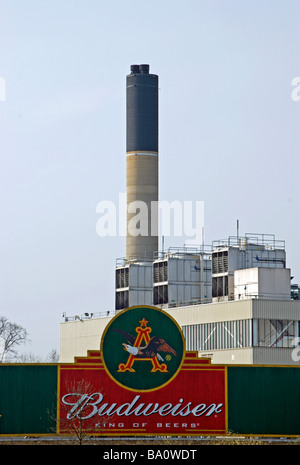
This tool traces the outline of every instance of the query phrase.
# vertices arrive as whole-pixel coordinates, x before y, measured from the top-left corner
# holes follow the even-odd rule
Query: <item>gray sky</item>
[[[125,79],[131,64],[149,63],[151,72],[159,75],[160,99],[160,200],[205,201],[205,244],[236,234],[236,219],[240,224],[240,233],[266,233],[286,242],[287,266],[291,268],[294,281],[300,283],[299,236],[299,194],[300,102],[292,99],[292,79],[300,75],[300,2],[292,0],[192,0],[112,1],[92,0],[0,0],[0,83],[6,81],[5,100],[0,101],[0,199],[1,205],[0,314],[24,326],[29,332],[32,343],[19,351],[44,356],[55,347],[59,352],[59,329],[63,312],[72,315],[113,309],[115,259],[125,255],[124,237],[98,237],[96,205],[104,199],[118,203],[119,193],[125,193]],[[165,239],[165,245],[184,245],[185,237]]]

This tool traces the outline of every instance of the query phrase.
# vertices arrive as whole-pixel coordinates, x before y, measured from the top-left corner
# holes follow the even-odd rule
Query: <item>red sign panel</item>
[[[137,390],[128,388],[115,381],[107,370],[100,351],[89,353],[87,358],[78,358],[74,364],[66,364],[60,365],[59,389],[59,411],[58,432],[62,434],[70,432],[73,422],[91,434],[108,436],[183,435],[190,436],[194,435],[225,434],[227,429],[226,376],[226,366],[211,365],[209,359],[199,359],[196,352],[185,352],[180,370],[170,382],[152,390]],[[144,363],[141,360],[135,363]]]

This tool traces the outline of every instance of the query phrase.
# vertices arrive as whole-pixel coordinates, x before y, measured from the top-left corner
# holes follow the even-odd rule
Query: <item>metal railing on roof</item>
[[[65,313],[63,313],[62,317],[64,318],[65,322],[78,321],[82,321],[89,320],[94,318],[98,318],[111,317],[115,315],[115,310],[110,310],[106,311],[89,313],[86,312],[80,315],[76,314],[78,315],[69,316]]]
[[[154,253],[154,260],[159,260],[166,259],[171,257],[180,258],[184,258],[196,256],[200,256],[204,255],[207,258],[211,258],[212,247],[205,245],[206,246],[193,247],[189,246],[177,247],[171,247],[164,251],[158,251]]]
[[[146,264],[151,264],[153,261],[153,259],[146,258],[135,256],[130,257],[128,258],[124,257],[118,258],[116,260],[116,267],[123,267],[127,265],[134,264],[143,266]]]
[[[276,249],[285,250],[285,241],[275,239],[275,234],[246,233],[245,236],[230,236],[226,239],[214,240],[212,243],[212,249],[214,250],[219,248],[230,247],[238,247],[242,249],[246,248],[248,246],[254,246],[261,247],[264,249],[274,250]]]

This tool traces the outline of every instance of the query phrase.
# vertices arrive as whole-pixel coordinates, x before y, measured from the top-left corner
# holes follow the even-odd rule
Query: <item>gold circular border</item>
[[[185,340],[181,329],[179,325],[175,319],[167,313],[161,309],[157,307],[145,305],[139,305],[135,306],[129,307],[117,313],[106,326],[101,338],[100,347],[101,357],[103,364],[105,370],[109,377],[117,384],[123,388],[130,391],[137,392],[141,392],[143,393],[148,392],[152,392],[162,388],[169,384],[178,374],[183,364],[186,352],[185,345]],[[108,369],[105,362],[103,355],[103,343],[106,333],[113,321],[119,317],[119,315],[124,313],[130,310],[136,308],[148,308],[156,310],[162,313],[170,319],[177,327],[181,336],[183,345],[183,352],[181,361],[178,368],[171,378],[166,382],[158,387],[144,390],[140,389],[129,388],[115,379]]]

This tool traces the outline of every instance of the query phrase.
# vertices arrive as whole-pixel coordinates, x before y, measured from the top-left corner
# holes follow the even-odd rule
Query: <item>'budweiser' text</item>
[[[223,403],[212,403],[208,405],[203,402],[193,406],[192,402],[184,403],[184,399],[179,399],[177,404],[168,403],[161,405],[158,403],[150,403],[138,402],[141,396],[137,395],[130,403],[126,403],[119,405],[116,403],[111,403],[103,402],[104,398],[101,393],[85,394],[68,393],[62,397],[63,404],[72,407],[66,415],[69,420],[75,417],[86,419],[90,418],[97,414],[100,416],[110,416],[114,415],[121,416],[149,416],[153,414],[158,414],[161,416],[173,415],[174,417],[181,416],[185,417],[191,415],[197,417],[204,415],[208,417],[214,414],[220,414],[222,411]]]

